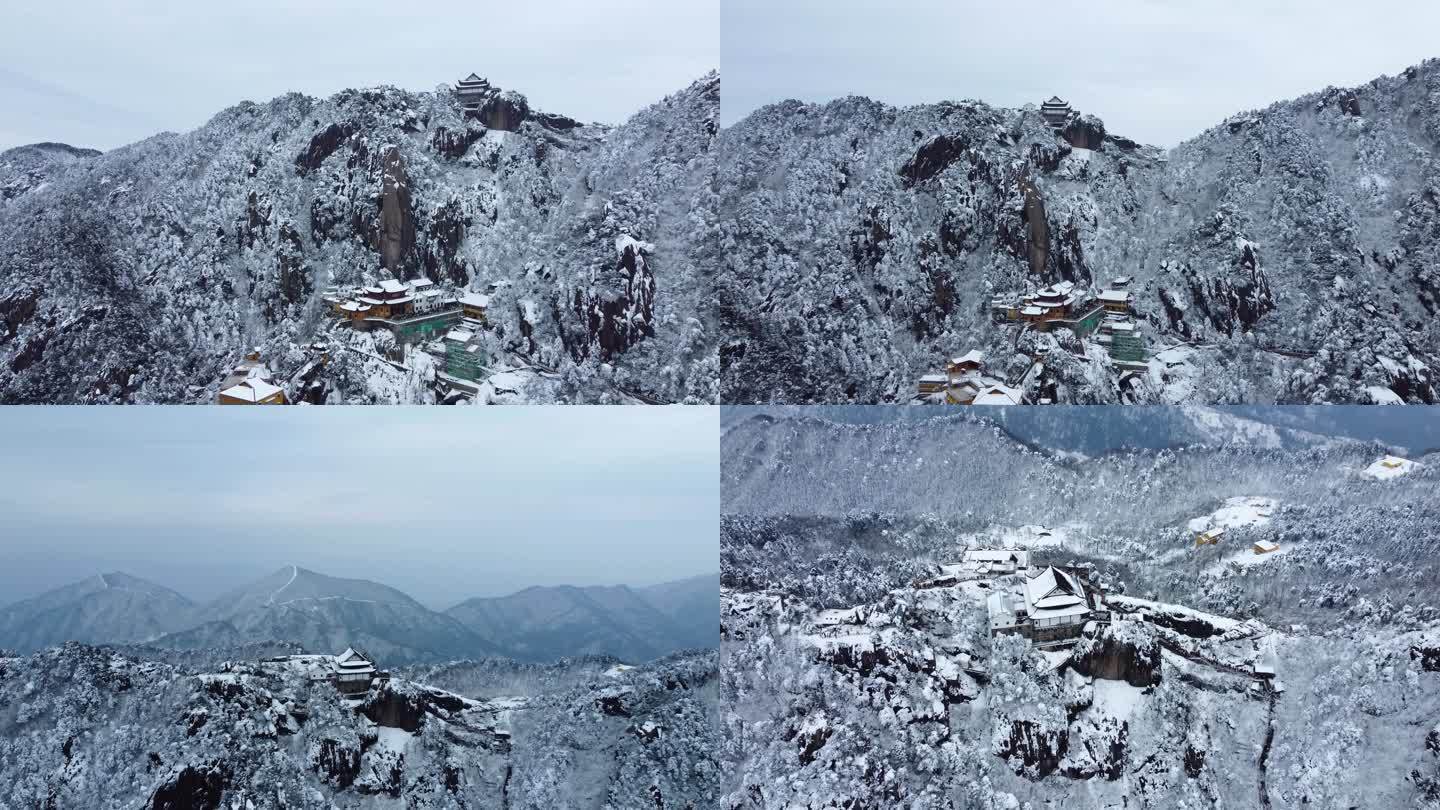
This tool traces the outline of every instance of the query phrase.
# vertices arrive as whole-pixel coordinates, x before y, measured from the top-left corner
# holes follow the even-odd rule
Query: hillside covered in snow
[[[388,87],[345,91],[323,100],[293,93],[264,103],[240,102],[191,133],[166,133],[104,154],[49,143],[0,153],[0,403],[169,403],[214,401],[219,382],[253,346],[259,348],[293,403],[428,403],[444,397],[434,384],[440,361],[418,344],[398,348],[387,331],[359,332],[340,326],[324,296],[386,281],[431,280],[448,295],[486,302],[484,328],[474,343],[484,363],[471,400],[494,402],[715,402],[718,394],[717,336],[709,271],[715,264],[714,141],[718,131],[719,75],[712,73],[617,125],[587,123],[532,109],[522,93],[487,87],[483,101],[467,111],[450,86],[419,94]],[[325,344],[324,363],[312,363],[315,344]]]
[[[283,655],[295,650],[211,650],[183,655],[153,648],[94,647],[73,643],[25,656],[0,653],[0,782],[7,786],[0,807],[307,808],[362,807],[457,808],[700,808],[713,806],[718,781],[715,652],[677,655],[633,669],[600,659],[569,659],[546,667],[505,662],[458,662],[422,672],[396,672],[361,696],[349,698],[315,676],[315,656]]]
[[[1440,366],[1440,191],[1440,59],[1357,88],[1327,90],[1232,117],[1167,152],[1109,132],[1094,111],[1077,111],[1057,130],[1047,125],[1036,105],[1006,110],[973,100],[898,108],[855,96],[820,105],[788,101],[760,109],[721,133],[725,263],[718,277],[724,402],[905,402],[914,398],[919,378],[972,349],[983,351],[987,375],[1023,390],[1028,401],[1070,403],[1434,403]],[[1123,278],[1146,353],[1141,365],[1119,366],[1098,340],[1062,329],[1041,333],[992,318],[991,302],[1065,282],[1098,291]]]
[[[722,435],[722,649],[723,804],[776,808],[797,806],[1072,807],[1076,808],[1440,806],[1440,612],[1431,583],[1440,575],[1440,511],[1435,454],[1400,459],[1375,443],[1311,433],[1277,445],[1263,430],[1225,430],[1204,441],[1083,453],[1017,437],[991,419],[831,420],[776,408],[733,420]],[[1049,565],[1082,573],[1104,602],[1071,645],[1048,646],[993,629],[996,599],[1023,589]],[[1149,419],[1154,433],[1184,436],[1190,429],[1173,417]],[[1146,431],[1145,409],[1135,409],[1129,424]]]

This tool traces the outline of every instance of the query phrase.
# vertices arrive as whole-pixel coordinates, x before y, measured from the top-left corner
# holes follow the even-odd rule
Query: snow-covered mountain
[[[820,105],[789,101],[760,109],[721,134],[727,261],[717,283],[722,321],[722,399],[727,402],[891,402],[912,398],[918,377],[968,349],[984,350],[987,374],[1028,386],[1031,397],[1069,403],[1438,401],[1440,278],[1440,195],[1440,59],[1354,89],[1333,88],[1234,117],[1167,152],[1107,132],[1099,117],[1077,114],[1059,132],[1046,126],[1035,106],[1002,110],[974,100],[897,108],[855,96]],[[1133,277],[1134,308],[1152,353],[1147,373],[1123,376],[1096,342],[1074,340],[1070,332],[1021,336],[990,321],[992,296],[1024,293],[1062,280],[1101,287],[1122,276]],[[1026,377],[1032,358],[1044,354],[1043,371]]]
[[[722,641],[723,803],[777,809],[794,806],[1077,807],[1440,807],[1440,609],[1432,583],[1440,573],[1440,469],[1433,454],[1398,463],[1374,443],[1325,439],[1315,444],[1270,446],[1274,433],[1222,430],[1226,443],[1128,449],[1082,456],[1035,447],[979,417],[863,422],[786,416],[776,407],[731,423],[722,440]],[[1003,570],[966,568],[962,555],[974,548],[1026,552],[1031,566],[1072,566],[1103,588],[1108,609],[1072,648],[1039,648],[1014,635],[992,635],[990,599],[1025,581]],[[1077,422],[1118,409],[1056,409]],[[1226,529],[1214,544],[1197,543],[1197,531]]]
[[[348,646],[358,646],[386,660],[404,662],[507,654],[500,647],[487,643],[449,616],[429,609],[398,590],[370,581],[329,577],[297,566],[288,566],[267,577],[219,597],[196,613],[192,626],[157,640],[160,645],[187,648],[215,648],[249,641],[276,640],[294,641],[308,650],[338,652]]]
[[[694,647],[712,647],[719,642],[714,618],[718,607],[718,578],[709,576],[638,590],[626,586],[556,587],[532,587],[506,597],[469,599],[446,612],[483,639],[525,660],[548,660],[564,655],[604,653],[630,661],[650,660],[670,650]],[[697,626],[708,629],[708,636],[697,631]]]
[[[371,581],[332,577],[296,566],[288,566],[201,606],[160,587],[118,573],[96,577],[0,609],[0,647],[26,652],[70,641],[117,644],[146,641],[171,650],[205,650],[280,641],[315,652],[338,652],[348,646],[359,646],[392,665],[497,656],[540,662],[587,654],[605,654],[638,664],[682,649],[712,647],[718,643],[714,622],[719,584],[714,576],[643,588],[532,588],[507,597],[470,600],[447,612],[433,611],[399,590]],[[708,626],[708,637],[695,630]]]
[[[717,781],[716,653],[679,655],[636,668],[597,670],[588,662],[561,662],[569,677],[523,681],[524,664],[506,672],[457,663],[442,674],[447,683],[421,683],[397,673],[357,701],[344,698],[327,681],[314,679],[307,660],[273,661],[250,659],[172,662],[163,651],[101,648],[71,644],[23,657],[0,658],[0,783],[7,785],[0,806],[204,808],[240,807],[585,808],[657,807],[696,808],[714,806]],[[524,681],[525,689],[494,695],[496,686],[512,688]]]
[[[121,573],[114,572],[98,575],[20,602],[0,606],[0,647],[29,651],[70,640],[88,643],[121,643],[146,641],[183,627],[197,607],[188,599],[162,586]]]
[[[192,133],[168,133],[104,154],[49,144],[0,153],[0,402],[210,402],[223,375],[252,345],[260,347],[293,399],[340,402],[432,402],[434,361],[423,350],[406,353],[403,370],[374,357],[390,349],[386,334],[335,329],[320,298],[326,289],[425,276],[452,290],[490,294],[483,348],[501,377],[478,396],[490,400],[714,402],[718,391],[717,335],[709,270],[715,266],[714,140],[718,131],[719,77],[714,72],[617,126],[585,123],[531,109],[523,94],[492,88],[480,109],[467,113],[450,87],[417,94],[388,87],[346,91],[324,100],[295,94],[229,108]],[[305,346],[317,341],[339,345],[322,367],[309,367]]]

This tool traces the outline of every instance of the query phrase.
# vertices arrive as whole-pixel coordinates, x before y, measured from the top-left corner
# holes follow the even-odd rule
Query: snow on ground
[[[1121,611],[1158,611],[1203,620],[1224,631],[1228,631],[1239,627],[1244,623],[1237,620],[1196,610],[1185,606],[1163,603],[1134,597],[1115,595],[1106,595],[1106,602]]]
[[[1275,499],[1261,497],[1244,496],[1227,498],[1224,505],[1209,515],[1198,517],[1189,521],[1188,527],[1193,532],[1202,532],[1212,528],[1234,528],[1248,526],[1258,526],[1268,524],[1278,503]]]
[[[1370,386],[1365,389],[1370,399],[1372,404],[1385,405],[1403,405],[1404,401],[1399,395],[1389,388],[1381,386]]]
[[[604,671],[604,675],[614,678],[614,677],[618,677],[635,668],[633,666],[622,664],[617,664]]]
[[[1363,476],[1376,480],[1387,480],[1407,474],[1422,466],[1416,462],[1399,457],[1387,455],[1374,462],[1362,472]]]
[[[1148,375],[1154,386],[1161,391],[1162,401],[1166,404],[1173,404],[1190,401],[1197,389],[1198,370],[1194,362],[1196,350],[1192,347],[1182,344],[1158,352],[1148,360]]]
[[[384,751],[390,751],[399,754],[404,754],[407,747],[414,735],[402,729],[382,726],[377,726],[374,730],[378,738],[375,748]]]
[[[1093,681],[1093,698],[1092,711],[1124,721],[1129,719],[1144,700],[1143,688],[1134,686],[1124,681],[1102,679],[1098,678]]]

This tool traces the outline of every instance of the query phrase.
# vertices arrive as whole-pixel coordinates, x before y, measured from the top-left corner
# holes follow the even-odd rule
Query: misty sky
[[[1234,114],[1331,86],[1354,86],[1440,55],[1440,4],[1410,0],[1372,0],[1360,4],[1327,0],[1208,0],[1048,0],[1020,3],[967,0],[897,0],[882,5],[846,0],[725,0],[722,6],[723,122],[728,126],[763,104],[790,98],[820,102],[853,94],[902,105],[969,98],[1014,108],[1059,94],[1081,110],[1099,115],[1113,133],[1169,148]]]
[[[0,503],[6,512],[0,552],[0,605],[102,572],[125,571],[203,600],[292,564],[335,576],[371,579],[398,588],[431,607],[444,609],[470,596],[505,595],[532,585],[649,584],[718,571],[718,411],[707,407],[640,408],[562,406],[476,409],[394,408],[6,408],[0,423]]]
[[[165,131],[185,131],[200,126],[218,112],[243,100],[262,102],[292,90],[324,97],[347,88],[386,84],[428,91],[475,71],[501,87],[525,93],[533,107],[586,120],[617,123],[719,66],[718,0],[549,0],[515,3],[426,0],[416,3],[370,0],[251,0],[241,3],[73,0],[64,3],[7,3],[0,38],[0,149],[46,140],[108,150]]]

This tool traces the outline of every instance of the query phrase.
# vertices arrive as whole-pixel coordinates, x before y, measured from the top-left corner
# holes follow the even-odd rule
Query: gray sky
[[[264,101],[292,90],[325,97],[346,88],[390,84],[414,90],[430,90],[475,71],[501,87],[526,93],[533,107],[586,120],[617,123],[719,66],[718,0],[552,0],[512,3],[434,0],[411,4],[382,0],[251,0],[241,3],[75,0],[6,4],[0,40],[0,149],[44,140],[109,150],[165,130],[185,131],[201,125],[218,112],[243,100]]]
[[[292,563],[334,576],[371,579],[397,588],[432,607],[444,608],[471,596],[504,595],[532,585],[648,584],[718,571],[718,408],[703,407],[640,408],[563,406],[477,409],[419,408],[6,408],[0,423],[0,506],[4,512],[4,541],[0,543],[0,605],[102,572],[121,571],[166,585],[193,599],[207,599]]]
[[[848,95],[862,95],[899,105],[971,98],[1014,108],[1059,94],[1083,111],[1100,115],[1111,132],[1169,148],[1234,114],[1331,86],[1354,86],[1440,55],[1440,3],[1411,0],[1369,0],[1360,4],[1330,0],[1051,0],[1023,3],[964,0],[896,0],[882,4],[842,0],[726,0],[722,6],[723,124],[732,124],[759,106],[789,98],[821,102]]]

